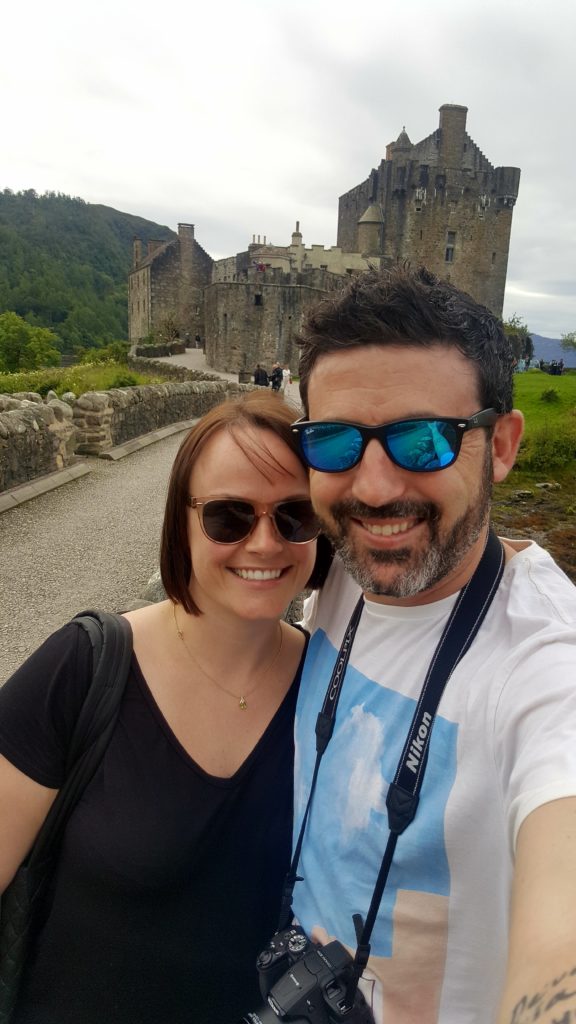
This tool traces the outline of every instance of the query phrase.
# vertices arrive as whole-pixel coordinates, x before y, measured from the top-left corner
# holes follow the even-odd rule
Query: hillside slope
[[[549,338],[535,334],[531,335],[534,346],[534,354],[536,358],[542,359],[546,362],[557,361],[563,360],[566,367],[576,368],[576,350],[567,350],[563,349],[560,340]]]
[[[51,328],[61,340],[65,351],[71,351],[76,345],[89,346],[104,344],[127,337],[127,275],[131,264],[133,238],[166,240],[176,236],[168,227],[100,205],[87,204],[84,200],[54,193],[38,196],[32,189],[16,194],[7,189],[0,193],[0,313],[10,309],[34,324]]]

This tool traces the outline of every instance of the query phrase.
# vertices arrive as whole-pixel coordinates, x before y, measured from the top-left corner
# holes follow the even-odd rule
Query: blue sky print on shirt
[[[349,665],[338,708],[336,728],[322,760],[316,796],[313,802],[298,873],[305,877],[295,888],[294,910],[306,931],[319,924],[350,946],[355,946],[352,913],[366,914],[388,836],[385,800],[417,702],[376,683]],[[392,913],[398,888],[447,896],[451,887],[444,837],[444,819],[447,800],[456,775],[457,724],[436,716],[425,779],[416,818],[399,840],[372,940],[372,953],[377,956],[392,956]],[[321,630],[312,637],[300,690],[296,727],[297,787],[295,797],[295,830],[299,829],[306,802],[315,759],[314,728],[337,652]]]

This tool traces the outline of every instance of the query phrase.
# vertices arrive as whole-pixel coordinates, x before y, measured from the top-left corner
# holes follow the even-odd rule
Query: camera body
[[[352,1008],[346,1005],[345,997],[348,984],[352,974],[353,959],[343,945],[335,940],[324,946],[316,945],[309,940],[301,928],[295,926],[275,934],[257,960],[261,992],[268,1005],[255,1013],[248,1014],[243,1020],[247,1024],[272,1024],[278,1020],[298,1024],[373,1024],[373,1017],[361,993],[357,990]]]

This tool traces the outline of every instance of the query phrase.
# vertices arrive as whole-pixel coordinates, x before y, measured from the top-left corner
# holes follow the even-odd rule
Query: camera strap
[[[423,781],[434,720],[445,687],[454,669],[471,645],[491,604],[501,579],[504,567],[504,550],[498,538],[490,529],[482,557],[473,575],[459,593],[430,663],[402,751],[393,781],[390,785],[386,800],[390,833],[365,923],[359,915],[353,915],[358,943],[354,963],[354,976],[349,985],[345,1001],[349,1007],[352,1003],[357,984],[370,955],[370,938],[384,890],[398,838],[412,822],[416,813]],[[285,881],[280,917],[279,930],[285,928],[292,919],[292,899],[295,883],[302,880],[297,870],[321,761],[333,732],[337,708],[354,640],[364,605],[364,598],[360,597],[345,632],[316,725],[316,758],[309,795],[291,865]]]

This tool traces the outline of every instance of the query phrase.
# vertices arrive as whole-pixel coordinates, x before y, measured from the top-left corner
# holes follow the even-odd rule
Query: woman
[[[103,761],[67,825],[54,880],[53,895],[26,970],[13,1024],[228,1024],[259,1003],[254,959],[275,929],[282,881],[289,862],[292,798],[292,723],[306,636],[279,618],[295,595],[314,579],[318,528],[309,500],[307,474],[298,458],[290,427],[294,410],[262,390],[214,408],[189,432],[176,457],[169,486],[161,547],[161,574],[169,600],[128,613],[135,654],[117,725]],[[69,624],[52,636],[0,690],[0,889],[7,885],[26,853],[61,783],[66,742],[90,675],[90,644],[78,625]]]

